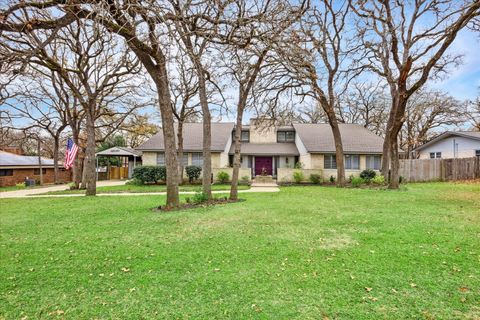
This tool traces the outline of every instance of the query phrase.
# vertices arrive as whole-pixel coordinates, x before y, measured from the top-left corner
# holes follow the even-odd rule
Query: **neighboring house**
[[[448,131],[441,134],[414,150],[414,156],[415,156],[421,159],[438,158],[465,158],[477,156],[480,156],[480,132],[467,131],[457,132],[452,132]]]
[[[273,122],[257,119],[251,119],[250,125],[242,126],[241,143],[241,176],[248,172],[252,178],[263,173],[276,177],[278,168],[294,168],[297,163],[305,169],[314,169],[321,170],[325,178],[336,175],[336,162],[334,141],[330,126],[326,124],[294,124],[290,126],[277,126],[265,124]],[[345,155],[346,176],[358,174],[363,170],[368,168],[379,170],[381,166],[381,159],[383,139],[360,125],[352,124],[341,124],[340,127]],[[218,169],[232,166],[234,150],[233,137],[235,127],[233,123],[212,123],[212,167],[214,174]],[[184,165],[196,165],[201,166],[203,162],[202,151],[202,142],[203,132],[201,123],[184,123],[184,156],[182,160]],[[165,165],[163,133],[160,132],[136,149],[142,151],[143,165]]]
[[[3,151],[0,151],[0,187],[7,186],[12,186],[24,182],[26,178],[38,180],[40,179],[40,170],[38,158],[37,156],[25,156]],[[41,158],[43,181],[45,183],[54,183],[54,170],[53,159],[49,159]],[[62,167],[61,166],[59,173],[59,181],[64,182],[71,181],[71,173]]]

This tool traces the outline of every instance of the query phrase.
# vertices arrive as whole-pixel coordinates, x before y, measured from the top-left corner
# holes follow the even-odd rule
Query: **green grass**
[[[115,186],[105,186],[97,188],[97,193],[137,193],[160,192],[166,192],[166,185],[117,185]],[[86,190],[64,190],[60,191],[52,191],[43,193],[42,195],[51,195],[74,194],[84,194]],[[201,191],[202,187],[201,185],[183,185],[179,187],[179,191]],[[231,185],[224,184],[212,184],[212,190],[229,190]],[[249,189],[249,187],[245,185],[239,185],[239,190]]]
[[[480,312],[480,184],[411,184],[401,191],[357,189],[340,189],[333,187],[287,187],[276,193],[241,194],[246,201],[233,204],[168,213],[151,212],[151,208],[164,202],[164,196],[74,198],[0,199],[0,319],[38,318],[95,319],[318,319],[323,317],[333,319],[479,319]]]
[[[9,191],[22,190],[26,188],[24,185],[20,186],[16,186],[16,185],[14,186],[6,186],[0,187],[0,192],[5,192]]]

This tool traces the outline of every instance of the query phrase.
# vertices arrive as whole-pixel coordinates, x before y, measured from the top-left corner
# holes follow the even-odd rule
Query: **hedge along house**
[[[294,124],[290,126],[276,126],[274,120],[252,118],[249,125],[242,126],[241,141],[241,166],[240,177],[254,177],[258,175],[270,175],[280,180],[288,179],[296,165],[301,167],[307,173],[321,173],[326,178],[332,176],[336,177],[336,168],[335,147],[332,133],[329,124]],[[345,155],[346,175],[357,175],[363,170],[368,168],[379,170],[381,166],[381,158],[383,139],[361,126],[353,124],[341,124],[340,129],[342,137]],[[215,177],[217,172],[225,171],[231,174],[233,161],[234,148],[233,139],[235,127],[233,123],[212,123],[212,171]],[[184,150],[183,165],[195,165],[199,166],[203,165],[202,146],[203,131],[201,123],[184,123]],[[143,165],[165,165],[163,135],[161,131],[136,149],[143,152]]]

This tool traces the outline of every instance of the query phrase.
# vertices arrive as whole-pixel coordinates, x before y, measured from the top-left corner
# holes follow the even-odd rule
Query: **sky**
[[[480,94],[480,34],[464,28],[459,34],[453,43],[448,52],[451,53],[463,54],[463,63],[452,71],[451,69],[449,73],[442,81],[430,82],[430,87],[443,90],[447,92],[454,97],[461,100],[469,99],[473,99]]]

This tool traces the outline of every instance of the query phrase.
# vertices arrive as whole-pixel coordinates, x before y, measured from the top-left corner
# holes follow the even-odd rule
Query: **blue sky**
[[[452,71],[451,69],[449,73],[442,81],[436,82],[431,82],[429,87],[444,90],[458,99],[472,99],[480,94],[480,33],[475,33],[467,29],[461,31],[449,49],[449,53],[463,54],[463,63]]]

